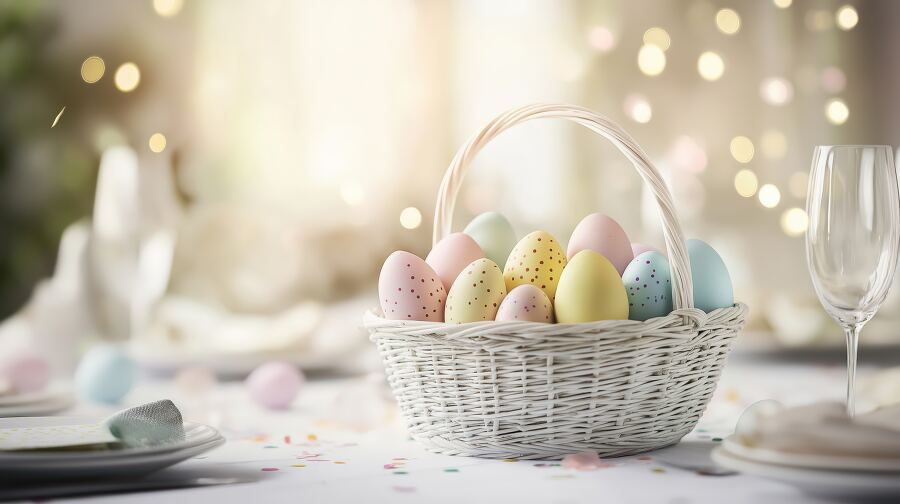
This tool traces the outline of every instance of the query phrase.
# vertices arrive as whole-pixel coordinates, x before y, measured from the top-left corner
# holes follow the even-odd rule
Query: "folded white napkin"
[[[185,435],[182,416],[179,410],[171,400],[165,399],[123,410],[111,416],[104,422],[113,436],[128,446],[149,446],[184,440]]]
[[[746,446],[792,453],[857,457],[900,458],[900,404],[882,408],[866,414],[859,415],[852,419],[847,416],[844,405],[836,402],[822,402],[800,407],[784,408],[770,400],[750,406],[737,424],[736,432],[738,441]]]

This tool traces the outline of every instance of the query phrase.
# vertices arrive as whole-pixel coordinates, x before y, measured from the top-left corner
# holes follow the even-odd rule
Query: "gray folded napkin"
[[[107,418],[104,423],[118,440],[129,446],[151,446],[184,440],[185,436],[182,416],[178,408],[168,398],[123,410]]]

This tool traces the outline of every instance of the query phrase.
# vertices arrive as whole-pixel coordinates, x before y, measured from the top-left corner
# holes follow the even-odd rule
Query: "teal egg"
[[[724,262],[717,252],[709,244],[697,239],[689,239],[687,244],[693,280],[693,297],[695,307],[706,312],[721,308],[731,307],[734,303],[733,288],[730,276]]]
[[[506,264],[508,256],[518,240],[511,224],[502,214],[495,212],[485,212],[475,217],[466,227],[463,232],[473,238],[485,254],[488,259],[501,266]]]
[[[76,387],[80,396],[91,401],[111,404],[119,402],[131,389],[135,381],[136,375],[136,366],[132,359],[119,347],[114,345],[101,345],[93,348],[83,357],[78,366],[75,378]]]
[[[654,251],[642,252],[627,265],[623,274],[623,281],[628,296],[629,308],[629,319],[643,321],[653,318],[667,315],[673,310],[671,290],[671,275],[669,263],[661,253]]]

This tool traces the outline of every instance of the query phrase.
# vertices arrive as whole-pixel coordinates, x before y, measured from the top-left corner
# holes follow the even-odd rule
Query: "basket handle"
[[[609,140],[631,161],[643,180],[650,188],[655,198],[663,225],[663,232],[672,275],[673,308],[678,309],[693,308],[692,279],[689,259],[682,231],[670,193],[664,181],[641,148],[622,128],[612,121],[585,108],[562,104],[533,104],[510,110],[493,119],[458,150],[445,174],[438,192],[434,218],[433,243],[435,244],[451,232],[452,219],[455,203],[464,174],[472,160],[483,147],[502,132],[516,125],[533,119],[556,118],[567,119],[583,126]]]

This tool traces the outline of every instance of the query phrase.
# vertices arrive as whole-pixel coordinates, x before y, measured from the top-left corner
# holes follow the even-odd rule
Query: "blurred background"
[[[0,0],[0,317],[0,345],[52,347],[60,368],[71,367],[79,350],[98,340],[127,341],[151,368],[207,361],[237,371],[265,356],[288,357],[313,368],[352,362],[368,342],[358,328],[364,309],[376,305],[375,284],[382,260],[396,248],[428,254],[436,188],[456,149],[485,122],[506,109],[532,102],[568,102],[591,108],[615,120],[633,135],[668,178],[687,236],[705,239],[720,251],[731,271],[737,298],[751,306],[751,321],[740,345],[759,348],[841,346],[843,337],[816,300],[806,269],[803,241],[807,176],[814,144],[900,143],[900,32],[900,3],[891,1],[761,0],[750,2],[702,0],[437,2],[420,0],[219,2],[210,0],[47,1]],[[565,241],[582,216],[597,210],[616,218],[634,241],[663,246],[656,211],[633,168],[605,141],[572,125],[539,122],[506,133],[482,153],[459,198],[456,230],[481,211],[496,210],[510,218],[520,235],[543,228]],[[899,344],[900,292],[896,289],[864,334],[863,346]]]

